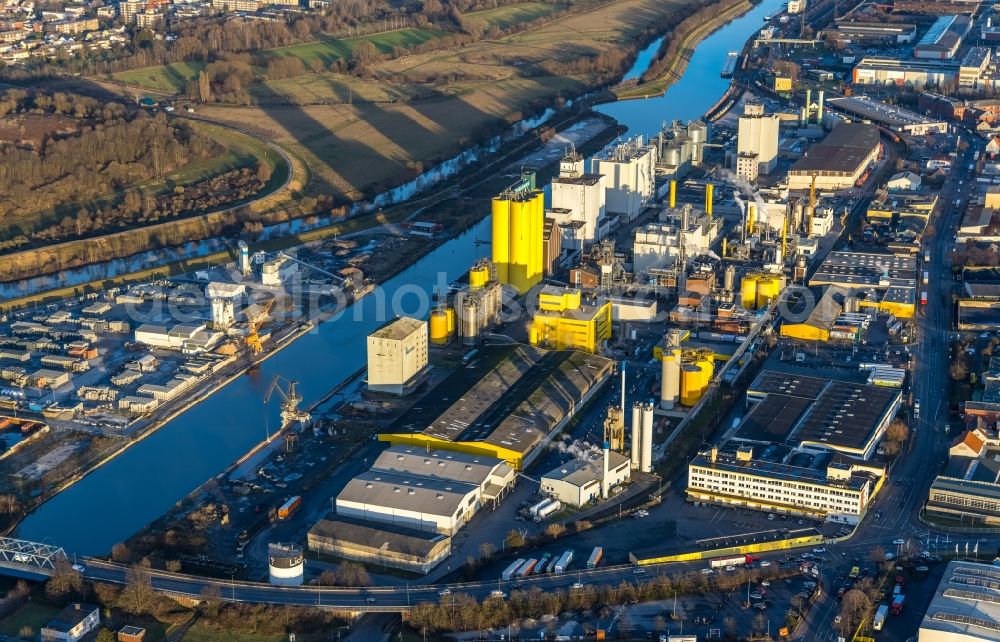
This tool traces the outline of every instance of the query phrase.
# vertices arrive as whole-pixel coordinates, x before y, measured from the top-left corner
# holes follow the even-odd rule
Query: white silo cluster
[[[654,407],[652,403],[637,402],[633,405],[632,414],[631,439],[631,467],[642,472],[652,472],[652,454]]]
[[[666,339],[663,351],[661,369],[661,380],[660,407],[665,410],[672,410],[680,399],[681,362],[680,333],[676,330],[671,330]]]

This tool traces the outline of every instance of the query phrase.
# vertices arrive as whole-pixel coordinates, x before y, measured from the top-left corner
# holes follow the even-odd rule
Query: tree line
[[[66,121],[60,121],[40,140],[27,145],[15,140],[0,140],[0,184],[5,185],[0,197],[0,222],[88,200],[101,195],[121,190],[137,182],[160,178],[193,161],[221,154],[225,149],[210,138],[201,135],[183,122],[167,120],[164,115],[124,109],[122,105],[84,108],[89,103],[64,100],[62,95],[30,95],[23,92],[7,92],[0,101],[0,107],[8,119],[27,113],[73,114],[72,131],[67,131]]]

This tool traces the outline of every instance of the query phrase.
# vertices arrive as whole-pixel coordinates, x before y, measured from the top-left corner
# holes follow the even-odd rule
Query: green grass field
[[[505,29],[513,25],[526,22],[530,22],[542,16],[548,15],[555,10],[554,6],[537,2],[528,2],[518,4],[472,12],[464,15],[467,19],[483,21],[487,27],[497,26],[498,28]]]
[[[345,39],[328,38],[314,42],[265,51],[264,55],[279,56],[296,56],[308,65],[312,60],[317,59],[328,65],[335,60],[349,58],[354,48],[360,43],[366,41],[371,42],[379,52],[385,54],[396,48],[409,48],[442,36],[445,32],[432,29],[405,28],[393,31]]]
[[[182,62],[166,65],[150,67],[120,72],[112,74],[112,78],[117,81],[165,93],[178,93],[184,91],[188,83],[196,79],[200,71],[205,67],[205,63],[199,62]]]
[[[18,637],[22,629],[26,627],[31,628],[35,636],[39,634],[40,628],[50,621],[60,609],[56,607],[35,602],[26,604],[10,615],[0,621],[0,635]]]

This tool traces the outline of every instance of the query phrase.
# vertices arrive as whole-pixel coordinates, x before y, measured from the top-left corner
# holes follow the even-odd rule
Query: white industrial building
[[[691,257],[707,252],[719,229],[720,219],[711,222],[704,211],[686,204],[676,208],[668,208],[661,213],[659,220],[636,228],[633,240],[633,274],[648,274],[651,269],[656,269],[670,267],[676,264],[680,257],[682,248],[686,256]]]
[[[335,499],[334,506],[338,515],[449,535],[455,534],[483,506],[496,504],[515,482],[515,472],[503,459],[449,451],[426,451],[420,447],[396,446],[383,451],[369,470],[353,478]]]
[[[169,328],[165,326],[156,324],[143,324],[134,331],[134,341],[155,348],[178,350],[188,353],[204,352],[213,348],[223,336],[220,332],[208,330],[205,323],[196,325],[188,324],[177,324]]]
[[[367,337],[367,384],[370,391],[401,395],[405,394],[421,381],[428,368],[428,334],[427,321],[408,317],[399,317],[381,327]]]
[[[542,476],[540,483],[540,492],[572,507],[580,507],[607,497],[610,490],[630,480],[630,459],[623,454],[607,449],[605,453],[607,457],[606,463],[604,454],[594,459],[583,458],[579,457],[562,465]]]
[[[959,642],[1000,641],[1000,602],[998,602],[995,588],[1000,581],[1000,568],[991,564],[965,561],[950,561],[947,566],[943,576],[925,612],[918,631],[917,642]]]
[[[738,176],[749,182],[754,182],[760,174],[767,174],[776,167],[778,153],[779,131],[779,117],[774,114],[765,114],[763,104],[756,101],[748,101],[744,107],[744,113],[738,119],[738,129],[737,152],[735,171]]]
[[[240,303],[245,299],[246,293],[246,289],[245,285],[241,284],[218,282],[210,282],[205,287],[206,298],[211,300],[219,298],[232,300],[235,303]]]
[[[572,150],[560,162],[560,174],[551,181],[551,196],[552,208],[546,212],[546,217],[555,221],[564,229],[573,229],[563,245],[564,249],[576,249],[577,244],[590,244],[598,240],[599,225],[606,215],[606,193],[605,177],[599,174],[584,172],[584,157]],[[582,223],[577,226],[568,225],[572,223]]]
[[[298,271],[298,264],[291,260],[287,256],[279,255],[263,263],[261,270],[261,281],[264,286],[280,286]]]
[[[643,138],[640,136],[616,146],[602,156],[596,157],[592,160],[592,173],[605,176],[606,191],[606,211],[608,215],[616,214],[622,216],[622,222],[629,222],[635,219],[646,206],[655,197],[655,169],[657,158],[655,147],[643,144]]]
[[[752,446],[745,446],[734,452],[713,452],[698,455],[689,463],[687,495],[688,500],[751,508],[773,512],[797,514],[844,523],[855,524],[859,522],[875,493],[877,478],[863,462],[842,465],[831,463],[826,469],[820,469],[759,460],[754,458]]]

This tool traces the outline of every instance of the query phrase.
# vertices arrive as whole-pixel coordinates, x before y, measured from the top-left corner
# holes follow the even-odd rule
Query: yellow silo
[[[699,382],[700,383],[699,398],[707,391],[714,373],[714,355],[712,351],[704,351],[699,357],[697,364],[701,370]]]
[[[741,305],[746,309],[756,309],[757,301],[757,289],[758,275],[745,275],[741,282]]]
[[[489,279],[489,269],[487,265],[483,263],[478,263],[469,270],[469,283],[471,289],[479,289],[486,285]]]
[[[781,278],[777,276],[767,276],[759,279],[757,283],[757,292],[756,303],[758,308],[766,307],[770,302],[776,299],[780,292],[782,287]]]
[[[681,387],[680,398],[681,404],[689,407],[695,405],[701,397],[701,369],[697,364],[684,364],[681,369]]]
[[[532,231],[532,222],[529,214],[530,204],[524,201],[511,201],[511,250],[510,265],[508,269],[509,282],[517,288],[519,292],[524,293],[530,288],[529,267],[531,256],[530,250],[531,246],[530,240]]]
[[[446,315],[447,319],[447,329],[449,336],[453,335],[456,331],[456,313],[454,307],[448,306],[445,310]]]
[[[508,283],[508,265],[511,259],[510,252],[511,241],[510,218],[511,200],[502,196],[497,196],[492,201],[492,260],[497,272],[497,279],[503,283]]]
[[[531,267],[529,274],[533,284],[538,283],[543,275],[544,251],[543,247],[544,243],[544,192],[537,191],[531,201],[532,205],[533,231],[530,241],[534,253],[535,259]]]
[[[444,310],[436,309],[431,312],[430,319],[430,342],[436,345],[443,345],[448,342],[450,335],[448,328],[448,315]]]

